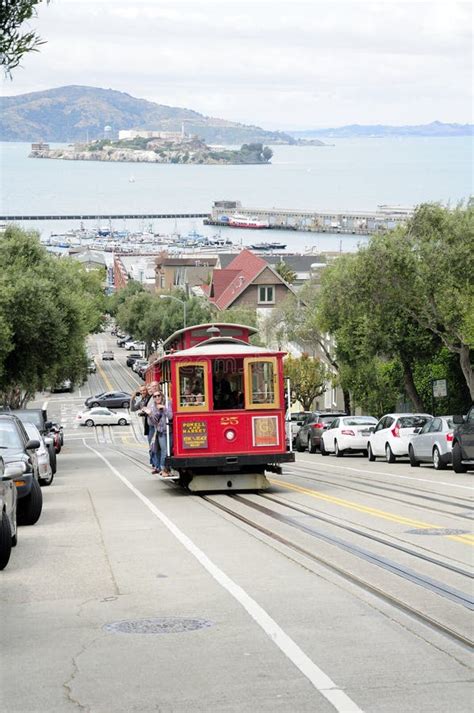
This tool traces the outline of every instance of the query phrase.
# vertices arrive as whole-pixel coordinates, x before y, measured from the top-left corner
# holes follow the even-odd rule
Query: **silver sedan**
[[[419,466],[421,462],[431,462],[436,470],[445,469],[452,460],[453,426],[452,416],[440,416],[429,419],[419,431],[411,436],[408,451],[411,466],[415,467]]]

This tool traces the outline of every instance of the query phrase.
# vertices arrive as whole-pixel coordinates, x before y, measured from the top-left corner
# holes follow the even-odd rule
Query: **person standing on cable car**
[[[153,448],[156,454],[155,460],[158,464],[156,467],[158,473],[163,477],[169,477],[171,474],[165,465],[165,459],[167,455],[167,425],[169,426],[172,419],[172,411],[170,400],[167,407],[162,391],[153,393],[153,403],[150,409],[149,418],[154,427],[155,433]],[[172,438],[171,429],[169,429],[169,444],[171,453],[171,442]]]

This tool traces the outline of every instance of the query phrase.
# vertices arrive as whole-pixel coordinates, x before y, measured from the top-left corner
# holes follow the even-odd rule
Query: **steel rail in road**
[[[155,219],[176,219],[199,218],[209,218],[211,214],[194,212],[195,213],[145,213],[139,214],[135,213],[125,214],[77,214],[55,215],[51,214],[35,215],[0,215],[0,221],[6,222],[46,220],[50,221],[61,220],[77,220],[81,221],[94,220],[132,220]]]
[[[206,501],[213,507],[222,511],[265,535],[271,539],[303,555],[329,569],[400,610],[417,620],[471,650],[474,642],[466,635],[437,620],[376,586],[360,578],[352,572],[337,565],[332,561],[314,553],[280,535],[218,502],[206,495],[199,496]],[[454,600],[458,597],[458,603],[470,607],[470,600],[469,596],[455,591],[447,592],[449,588],[444,585],[440,584],[440,591],[436,592],[441,595],[441,589],[445,589],[445,597]],[[244,500],[241,496],[228,496],[233,499],[238,497]],[[420,583],[424,578],[419,575]],[[399,566],[400,572],[404,569]],[[257,510],[262,509],[256,505]],[[249,505],[249,500],[244,502]],[[296,523],[298,527],[302,523]]]

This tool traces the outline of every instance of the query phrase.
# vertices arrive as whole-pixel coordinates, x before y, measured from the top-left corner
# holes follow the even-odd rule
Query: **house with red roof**
[[[222,311],[231,307],[241,307],[262,310],[270,310],[283,300],[290,293],[296,294],[294,288],[285,282],[273,266],[268,264],[265,260],[247,249],[243,249],[224,269],[214,269],[210,284],[202,286],[203,291],[211,304],[215,305],[218,310]]]

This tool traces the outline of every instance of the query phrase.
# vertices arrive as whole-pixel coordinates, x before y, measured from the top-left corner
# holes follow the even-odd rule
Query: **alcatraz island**
[[[273,154],[271,149],[261,143],[253,143],[243,144],[240,149],[210,146],[197,136],[187,136],[184,132],[142,131],[130,132],[119,132],[130,135],[116,140],[105,138],[83,143],[77,143],[61,148],[52,148],[46,143],[32,143],[30,157],[55,159],[118,162],[177,164],[268,164]]]

